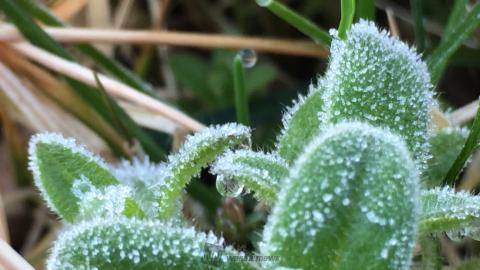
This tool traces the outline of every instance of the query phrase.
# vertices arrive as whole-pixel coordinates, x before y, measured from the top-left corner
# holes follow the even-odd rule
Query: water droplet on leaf
[[[257,55],[255,51],[250,49],[247,49],[240,51],[238,54],[240,57],[244,68],[250,68],[254,67],[257,61]]]
[[[462,229],[458,230],[451,230],[446,232],[446,234],[450,240],[457,242],[462,241],[465,237],[465,231]]]
[[[236,181],[230,178],[225,178],[224,176],[220,175],[218,177],[217,175],[216,186],[217,190],[222,196],[229,197],[238,197],[242,192],[244,187]]]

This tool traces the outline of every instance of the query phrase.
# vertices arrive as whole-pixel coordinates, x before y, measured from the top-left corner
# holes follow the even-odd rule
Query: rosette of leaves
[[[48,269],[258,269],[408,269],[416,238],[447,231],[476,238],[480,220],[478,197],[444,188],[424,189],[419,179],[433,175],[440,177],[444,174],[437,162],[430,163],[426,174],[427,158],[432,152],[438,162],[452,163],[452,152],[445,158],[443,151],[429,150],[429,143],[445,140],[430,131],[430,111],[434,105],[429,76],[424,64],[412,49],[368,22],[360,21],[342,38],[334,36],[330,63],[324,77],[312,86],[308,95],[300,98],[286,112],[275,152],[265,153],[250,149],[250,129],[234,124],[210,127],[188,138],[183,146],[165,162],[157,165],[139,161],[125,162],[118,167],[110,166],[69,139],[53,134],[40,134],[32,139],[30,147],[30,165],[37,185],[50,208],[71,225],[59,236],[48,263]],[[274,258],[270,262],[255,264],[248,262],[241,252],[225,245],[220,237],[193,230],[182,216],[180,196],[193,175],[212,162],[211,171],[223,179],[230,179],[254,193],[257,199],[273,207],[257,254]]]

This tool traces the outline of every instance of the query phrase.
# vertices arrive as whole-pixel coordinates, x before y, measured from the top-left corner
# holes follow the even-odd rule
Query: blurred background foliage
[[[177,108],[205,125],[235,121],[232,62],[238,50],[221,49],[222,44],[217,44],[218,49],[143,44],[109,43],[59,44],[38,28],[35,24],[58,26],[61,19],[68,25],[85,29],[111,29],[164,30],[206,34],[212,33],[242,37],[251,36],[265,38],[309,41],[303,34],[251,0],[58,0],[42,1],[20,0],[0,0],[1,20],[0,36],[10,31],[7,24],[12,23],[36,46],[62,58],[77,62],[82,66],[108,75],[139,91]],[[55,131],[74,137],[113,163],[123,158],[142,157],[145,152],[153,161],[161,161],[167,153],[176,149],[188,131],[152,111],[113,95],[101,85],[68,78],[42,64],[31,62],[19,51],[11,48],[9,42],[0,38],[0,119],[1,123],[0,150],[0,218],[0,234],[34,266],[41,270],[49,246],[61,225],[40,200],[27,169],[27,142],[32,133],[43,131]],[[298,95],[307,93],[309,87],[325,69],[328,58],[259,52],[256,66],[245,71],[246,87],[254,136],[254,148],[268,150],[275,144],[275,135],[280,128],[282,112]],[[225,237],[228,242],[247,250],[256,245],[269,209],[259,204],[249,195],[236,198],[222,199],[215,189],[215,178],[205,170],[188,188],[184,212],[201,229],[212,229]],[[428,57],[441,41],[455,1],[467,4],[462,16],[476,1],[430,0],[415,1],[397,0],[360,0],[356,12],[374,20],[381,28],[390,29],[395,26],[398,36],[412,46],[419,46],[417,28],[419,21],[423,22],[424,40],[424,55]],[[480,31],[476,29],[453,55],[435,90],[447,112],[477,99],[480,93]],[[340,0],[283,0],[282,3],[310,19],[324,29],[337,28],[340,18]],[[480,247],[476,242],[466,241],[460,244],[447,243],[450,253],[445,256],[445,265],[459,265],[459,261],[477,254]],[[421,13],[415,13],[414,5],[420,8]]]

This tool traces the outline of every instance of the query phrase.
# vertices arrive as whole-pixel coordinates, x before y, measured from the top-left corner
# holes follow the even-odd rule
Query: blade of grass
[[[68,89],[68,85],[58,80],[49,73],[33,64],[24,58],[15,51],[7,46],[0,44],[0,60],[6,64],[17,73],[25,75],[28,79],[42,90],[44,94],[59,105],[66,111],[73,115],[91,129],[101,136],[113,151],[119,155],[127,156],[128,154],[124,148],[124,141],[103,118],[72,90]]]
[[[308,19],[290,9],[286,6],[282,4],[275,0],[256,0],[257,4],[268,9],[273,13],[294,27],[301,32],[309,37],[316,42],[324,45],[329,47],[331,40],[331,38],[327,31],[320,28]]]
[[[164,103],[149,96],[139,92],[124,84],[99,73],[98,74],[99,78],[105,88],[111,95],[142,105],[146,108],[150,109],[183,126],[188,130],[197,131],[204,128],[204,125],[180,111]],[[32,60],[45,66],[50,69],[89,85],[96,85],[92,70],[54,55],[28,44],[18,44],[13,46],[14,49]]]
[[[234,58],[233,65],[234,86],[235,96],[235,105],[237,118],[237,122],[238,122],[244,125],[249,125],[249,116],[248,103],[246,94],[245,89],[245,73],[243,65],[242,58],[238,53]]]
[[[423,23],[423,15],[422,0],[410,0],[411,10],[412,16],[414,20],[414,25],[415,39],[417,51],[420,53],[424,51],[425,49],[426,44],[425,39],[425,31]]]
[[[460,23],[461,23],[464,18],[466,11],[466,6],[468,2],[468,0],[456,0],[453,7],[452,11],[449,16],[447,24],[445,28],[443,38],[447,37],[451,35],[454,28]]]
[[[0,239],[0,265],[4,267],[9,270],[35,270],[28,262],[11,247],[3,240]]]
[[[0,0],[0,8],[8,18],[9,20],[13,22],[27,39],[34,44],[65,59],[72,61],[74,60],[65,49],[61,46],[40,28],[27,13],[12,0]],[[107,108],[102,96],[93,88],[78,81],[67,78],[67,81],[77,93],[89,103],[93,108],[97,110],[106,121],[111,124],[113,119]],[[159,160],[165,157],[164,152],[155,144],[151,138],[147,136],[119,106],[115,103],[118,110],[119,116],[118,116],[136,137],[146,152],[151,156],[152,160]]]
[[[355,16],[357,20],[361,18],[373,21],[375,20],[375,1],[373,0],[357,0],[356,3],[356,12]]]
[[[446,66],[449,59],[475,29],[479,25],[480,21],[480,2],[477,2],[472,9],[468,15],[462,21],[457,23],[457,25],[452,27],[451,32],[448,36],[444,36],[444,38],[440,44],[428,58],[427,61],[433,83],[437,83],[441,76]]]
[[[342,0],[341,3],[341,18],[338,29],[338,34],[340,38],[345,39],[346,39],[347,35],[347,33],[349,30],[352,24],[355,12],[355,0]]]
[[[77,44],[76,47],[81,53],[87,56],[99,66],[107,71],[118,79],[132,87],[142,92],[155,96],[155,92],[150,86],[146,84],[136,75],[132,72],[116,62],[111,60],[111,59],[93,46],[86,44]],[[17,3],[34,17],[47,25],[59,27],[64,27],[67,25],[48,11],[45,7],[30,0],[18,0]]]
[[[473,152],[477,147],[479,143],[480,135],[480,109],[477,109],[477,113],[470,131],[464,146],[462,150],[445,177],[444,184],[453,184],[464,167],[466,162]]]

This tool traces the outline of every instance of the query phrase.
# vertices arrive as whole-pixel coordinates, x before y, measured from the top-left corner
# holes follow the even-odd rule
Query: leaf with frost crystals
[[[429,114],[434,103],[432,96],[430,79],[427,67],[413,49],[395,38],[390,37],[386,31],[379,31],[373,23],[362,20],[353,25],[346,40],[332,39],[330,62],[324,78],[320,83],[325,87],[324,100],[324,110],[320,115],[321,120],[327,123],[335,123],[347,120],[353,120],[367,122],[373,125],[389,129],[393,132],[402,136],[406,141],[408,148],[423,168],[428,156],[428,138],[430,118]]]
[[[418,211],[417,202],[418,173],[402,138],[382,129],[373,127],[367,124],[354,122],[338,124],[327,128],[307,146],[304,153],[300,156],[284,182],[276,204],[265,228],[261,250],[264,255],[280,256],[279,266],[307,269],[316,269],[320,266],[325,269],[408,269],[415,241]]]
[[[48,270],[61,270],[74,269],[78,270],[97,269],[107,270],[122,269],[144,270],[157,269],[256,269],[252,265],[238,257],[244,255],[229,247],[225,247],[223,239],[218,238],[211,233],[208,234],[197,232],[192,228],[173,227],[167,223],[157,221],[122,218],[113,218],[109,219],[98,219],[88,222],[75,225],[65,232],[61,234],[55,243],[50,257],[47,263]]]
[[[204,129],[196,134],[187,137],[185,142],[176,154],[169,156],[168,161],[165,167],[164,174],[161,178],[160,182],[151,187],[154,191],[155,195],[158,199],[159,207],[159,217],[165,219],[171,216],[175,207],[175,202],[193,175],[200,173],[201,169],[208,164],[215,160],[215,158],[229,148],[245,145],[250,146],[250,129],[245,126],[232,123],[222,125],[212,126]]]
[[[474,196],[466,192],[456,192],[451,188],[445,187],[422,191],[421,195],[422,211],[419,228],[421,234],[462,229],[474,225],[480,225],[480,196]]]
[[[73,193],[73,185],[75,181],[83,178],[88,180],[93,187],[100,189],[113,185],[121,184],[108,170],[104,161],[87,150],[82,146],[77,145],[74,139],[65,139],[61,135],[53,133],[45,133],[33,136],[30,141],[29,148],[30,169],[33,174],[36,186],[39,188],[49,207],[65,220],[71,222],[76,220],[80,211],[79,201],[81,200]],[[130,216],[133,212],[126,211],[125,215]],[[133,210],[130,206],[129,210]]]
[[[306,97],[300,96],[298,100],[294,102],[293,106],[287,109],[282,119],[283,127],[278,138],[277,147],[278,154],[290,164],[294,162],[298,156],[303,150],[306,144],[317,134],[320,127],[320,120],[317,114],[322,110],[323,104],[323,100],[322,98],[323,90],[319,83],[316,87],[312,84],[310,87],[309,93]]]
[[[441,185],[446,175],[463,148],[468,134],[468,129],[464,128],[453,127],[443,129],[432,135],[430,139],[430,151],[431,157],[428,161],[426,170],[424,175],[425,179],[424,181],[427,186],[430,187]]]
[[[250,191],[254,191],[257,198],[270,204],[275,201],[280,186],[280,182],[284,177],[288,175],[288,167],[284,160],[274,154],[268,154],[261,152],[256,152],[249,150],[239,150],[234,152],[230,151],[219,157],[211,167],[211,173],[235,180],[243,185]]]

